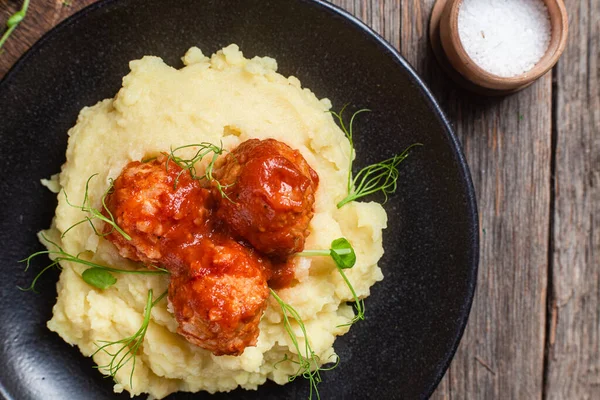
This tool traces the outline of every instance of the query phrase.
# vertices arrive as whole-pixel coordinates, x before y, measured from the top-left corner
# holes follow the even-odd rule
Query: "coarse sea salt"
[[[503,77],[511,77],[519,75],[531,70],[546,52],[551,38],[551,28],[548,10],[542,0],[463,0],[458,13],[458,28],[460,40],[468,56],[483,69],[495,75]]]

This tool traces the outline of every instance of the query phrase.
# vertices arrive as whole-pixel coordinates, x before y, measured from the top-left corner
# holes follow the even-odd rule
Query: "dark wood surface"
[[[337,0],[333,2],[357,16],[397,48],[418,71],[430,87],[453,123],[470,165],[477,194],[481,226],[481,257],[478,288],[469,323],[455,359],[433,397],[441,399],[600,399],[600,36],[600,0],[566,0],[571,26],[567,48],[555,69],[528,88],[514,95],[501,98],[487,98],[467,93],[448,80],[435,60],[428,43],[428,23],[434,0]],[[32,0],[27,17],[7,42],[0,57],[0,78],[4,75],[21,54],[54,25],[95,0]],[[4,0],[0,4],[0,21],[4,22],[20,5],[22,1]]]
[[[600,1],[572,1],[569,7],[571,25],[568,47],[555,71],[556,85],[554,92],[555,105],[554,132],[554,192],[552,230],[550,239],[548,340],[546,392],[548,397],[556,400],[569,398],[586,399],[600,399],[600,393],[600,61]]]

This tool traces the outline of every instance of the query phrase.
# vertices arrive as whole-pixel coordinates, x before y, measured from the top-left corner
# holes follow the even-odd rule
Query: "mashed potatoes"
[[[357,264],[346,272],[360,298],[369,295],[370,286],[383,277],[377,263],[382,254],[382,230],[386,225],[386,214],[379,204],[352,202],[337,210],[335,203],[345,197],[350,150],[348,141],[327,111],[331,106],[327,99],[319,100],[294,77],[286,78],[276,73],[276,60],[268,58],[245,59],[236,45],[230,45],[207,59],[198,48],[191,48],[183,58],[186,66],[179,70],[166,66],[160,58],[148,56],[130,63],[131,71],[123,80],[123,86],[116,97],[82,109],[76,125],[70,130],[65,163],[60,174],[45,184],[56,191],[63,189],[71,204],[83,204],[87,179],[93,175],[88,190],[90,204],[97,208],[110,180],[116,178],[126,164],[179,146],[202,142],[221,143],[230,150],[249,138],[275,138],[298,150],[321,177],[306,249],[327,249],[333,239],[344,236],[352,243],[357,254]],[[147,393],[158,399],[176,391],[228,391],[236,388],[255,389],[269,378],[282,385],[297,372],[297,365],[288,361],[274,365],[286,355],[294,359],[296,350],[285,330],[279,305],[272,297],[260,324],[260,335],[256,347],[248,347],[241,356],[217,356],[188,342],[176,333],[177,325],[164,300],[152,309],[152,318],[130,382],[131,362],[117,372],[115,392],[126,390],[133,395]],[[157,295],[167,290],[168,277],[127,274],[119,274],[117,283],[104,291],[85,284],[80,275],[87,268],[79,264],[63,262],[58,288],[58,298],[48,327],[87,356],[95,352],[102,341],[115,341],[133,335],[140,327],[149,288]],[[278,292],[282,299],[295,308],[303,319],[313,349],[322,361],[332,360],[334,338],[347,332],[348,327],[338,327],[353,318],[353,308],[345,303],[353,297],[329,257],[299,258],[295,258],[297,285]],[[135,264],[119,256],[112,244],[97,235],[89,224],[80,224],[61,235],[87,215],[69,204],[61,192],[53,224],[44,234],[71,254],[80,254],[97,263],[118,268],[133,268]],[[102,351],[93,356],[98,365],[107,365],[112,358]]]

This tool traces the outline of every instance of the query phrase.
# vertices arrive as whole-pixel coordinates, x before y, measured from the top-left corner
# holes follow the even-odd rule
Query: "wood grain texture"
[[[94,3],[96,0],[31,0],[26,17],[19,25],[2,48],[2,52],[0,55],[0,78],[3,77],[10,68],[25,51],[29,48],[45,33],[64,19],[88,5]],[[5,22],[12,14],[20,9],[22,4],[22,0],[3,0],[0,4],[0,19],[3,30]]]
[[[333,2],[357,16],[400,50],[428,84],[450,118],[463,145],[476,188],[481,222],[481,257],[478,288],[468,327],[452,365],[434,395],[433,399],[600,399],[600,233],[600,95],[599,78],[600,3],[595,0],[567,0],[571,24],[569,45],[557,68],[553,102],[553,83],[550,73],[521,93],[504,98],[490,99],[466,93],[450,82],[437,64],[429,46],[427,34],[430,13],[435,0],[334,0]],[[69,15],[96,0],[32,0],[28,15],[5,46],[0,58],[0,78],[4,75],[17,58],[45,32]],[[0,22],[20,8],[21,0],[0,1]],[[553,120],[556,150],[554,154],[555,180],[551,179],[552,138]],[[550,307],[546,307],[548,278],[551,283]],[[551,198],[551,185],[555,185],[555,198]]]
[[[458,89],[447,78],[436,63],[428,44],[427,31],[433,0],[378,1],[352,1],[336,0],[335,3],[355,14],[397,47],[427,82],[456,126],[456,131],[463,144],[477,192],[482,231],[479,284],[468,327],[452,365],[434,396],[438,399],[534,399],[542,398],[544,354],[550,193],[552,82],[551,75],[547,75],[527,90],[506,98],[492,99],[475,96]]]
[[[551,289],[548,360],[547,367],[546,393],[549,399],[600,399],[600,81],[600,1],[573,0],[567,3],[570,20],[570,30],[567,48],[556,70],[556,107],[555,198]]]
[[[542,397],[545,312],[546,298],[550,185],[551,93],[551,76],[546,76],[525,92],[507,98],[494,100],[470,98],[448,90],[448,100],[443,101],[456,125],[456,131],[463,143],[477,192],[482,232],[480,267],[477,293],[467,330],[447,376],[449,391],[438,393],[438,398],[517,399],[536,399]]]
[[[470,320],[463,341],[447,375],[448,391],[438,391],[436,398],[461,399],[537,399],[542,397],[543,368],[545,333],[550,190],[552,84],[551,75],[544,76],[531,87],[514,95],[502,98],[488,98],[467,95],[450,83],[436,65],[431,65],[425,75],[428,82],[456,125],[456,131],[463,144],[472,173],[477,193],[482,232],[480,265],[478,287]]]

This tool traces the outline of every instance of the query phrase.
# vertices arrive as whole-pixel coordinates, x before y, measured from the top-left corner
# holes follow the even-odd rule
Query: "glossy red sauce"
[[[308,225],[313,216],[314,195],[318,185],[318,177],[315,171],[309,166],[300,153],[281,142],[271,139],[264,140],[252,139],[241,144],[225,157],[224,163],[215,172],[215,177],[221,184],[226,186],[225,193],[228,199],[221,198],[217,216],[226,222],[233,232],[252,244],[257,250],[278,260],[284,260],[289,256],[303,249],[305,239],[308,234]]]
[[[150,162],[132,162],[125,167],[107,198],[107,207],[118,226],[132,237],[129,241],[109,226],[105,227],[106,238],[115,245],[123,257],[166,268],[171,272],[169,299],[179,326],[177,331],[189,341],[216,354],[240,355],[247,346],[255,345],[258,334],[258,326],[269,295],[268,287],[280,289],[293,284],[294,271],[290,256],[303,249],[309,222],[313,215],[314,196],[318,183],[318,176],[299,153],[279,141],[254,139],[243,143],[234,150],[215,168],[214,175],[225,188],[225,198],[215,184],[205,186],[163,155]]]
[[[273,264],[271,270],[271,275],[268,281],[269,287],[270,287],[276,290],[283,289],[290,286],[293,282],[295,278],[295,272],[293,260],[291,258],[283,262]]]

